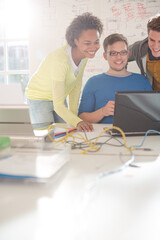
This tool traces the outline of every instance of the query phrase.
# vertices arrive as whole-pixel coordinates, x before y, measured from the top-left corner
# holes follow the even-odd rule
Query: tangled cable
[[[51,125],[48,127],[48,135],[51,141],[55,142],[56,143],[63,142],[61,143],[68,142],[66,141],[70,138],[72,138],[72,142],[73,144],[75,143],[75,139],[79,139],[84,141],[87,144],[88,148],[82,151],[81,154],[84,154],[90,151],[91,150],[98,150],[101,148],[97,146],[96,146],[99,139],[104,133],[112,129],[114,129],[120,132],[122,136],[124,141],[124,145],[128,151],[132,151],[133,149],[133,147],[128,147],[125,135],[122,129],[119,128],[114,126],[108,127],[103,129],[100,134],[96,137],[95,141],[92,142],[92,141],[84,137],[81,133],[77,132],[69,132],[68,128],[62,124],[60,123],[56,123]],[[65,129],[66,133],[66,135],[61,137],[61,139],[57,140],[53,138],[50,134],[50,130],[56,128],[54,127],[59,126]]]

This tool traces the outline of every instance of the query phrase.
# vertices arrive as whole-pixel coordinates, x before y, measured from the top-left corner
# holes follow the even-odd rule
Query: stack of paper
[[[0,159],[0,178],[8,178],[25,180],[43,182],[47,181],[50,178],[58,171],[64,166],[64,164],[68,162],[69,158],[69,154],[68,149],[63,149],[65,150],[50,151],[52,152],[47,151],[35,152],[11,152],[11,154],[9,154]]]

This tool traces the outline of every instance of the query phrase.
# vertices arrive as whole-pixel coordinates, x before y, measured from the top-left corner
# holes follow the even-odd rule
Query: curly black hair
[[[85,30],[94,29],[98,31],[100,35],[102,34],[103,30],[103,25],[101,21],[98,17],[92,15],[91,13],[87,12],[80,15],[73,19],[73,20],[69,26],[68,27],[66,31],[66,39],[68,44],[72,47],[76,47],[75,42],[74,44],[74,39],[78,39],[83,31]]]

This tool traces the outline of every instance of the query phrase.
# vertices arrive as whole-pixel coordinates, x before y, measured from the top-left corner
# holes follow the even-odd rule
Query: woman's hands
[[[82,121],[78,123],[77,126],[76,125],[78,131],[80,131],[89,132],[94,131],[92,124],[91,124],[88,122]]]

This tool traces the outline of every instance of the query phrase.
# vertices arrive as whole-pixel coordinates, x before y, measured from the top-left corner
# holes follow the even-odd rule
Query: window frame
[[[29,60],[29,39],[17,38],[12,39],[2,38],[4,39],[0,39],[0,45],[1,43],[4,47],[4,70],[0,70],[0,75],[3,75],[4,77],[4,84],[9,84],[8,81],[8,77],[10,74],[13,75],[18,75],[25,74],[29,76],[29,63],[28,66],[28,70],[8,70],[7,68],[8,64],[7,53],[7,47],[8,43],[16,42],[20,42],[25,41],[23,42],[28,42],[28,62]]]

